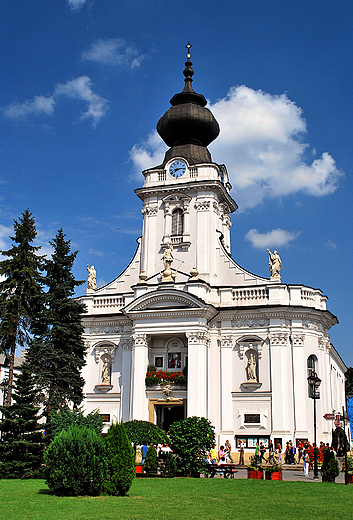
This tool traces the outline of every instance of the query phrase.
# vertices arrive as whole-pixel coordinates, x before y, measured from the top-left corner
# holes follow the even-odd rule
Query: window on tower
[[[179,236],[183,235],[184,217],[183,210],[179,208],[178,208],[173,211],[172,216],[172,225],[171,236]]]

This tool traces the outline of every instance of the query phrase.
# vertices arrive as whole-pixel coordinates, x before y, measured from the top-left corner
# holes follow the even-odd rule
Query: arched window
[[[179,208],[178,208],[173,211],[172,216],[172,223],[171,236],[179,236],[183,235],[183,231],[184,217],[183,210]]]

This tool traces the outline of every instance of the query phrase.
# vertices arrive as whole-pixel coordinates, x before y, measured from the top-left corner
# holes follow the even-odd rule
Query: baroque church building
[[[330,341],[328,331],[338,321],[326,308],[327,299],[320,290],[300,285],[282,284],[280,277],[280,259],[277,252],[269,252],[271,279],[260,277],[239,266],[232,257],[230,235],[231,215],[238,207],[231,195],[231,186],[225,165],[214,163],[207,147],[219,135],[219,125],[206,105],[204,96],[196,93],[192,86],[193,68],[188,53],[184,71],[185,88],[170,99],[171,106],[158,122],[157,131],[169,148],[162,163],[143,172],[144,185],[135,192],[142,202],[143,230],[135,256],[122,274],[103,288],[96,289],[94,268],[89,268],[88,292],[80,300],[89,309],[83,318],[88,355],[83,374],[85,381],[85,408],[87,412],[98,408],[106,423],[136,419],[151,421],[167,430],[172,422],[191,416],[207,417],[214,426],[218,444],[230,439],[234,447],[242,443],[249,453],[260,440],[268,446],[269,438],[284,445],[287,440],[307,439],[313,443],[313,404],[307,378],[312,370],[321,378],[320,397],[317,401],[317,441],[331,442],[332,422],[324,419],[323,414],[342,409],[345,404],[344,374],[346,367]]]

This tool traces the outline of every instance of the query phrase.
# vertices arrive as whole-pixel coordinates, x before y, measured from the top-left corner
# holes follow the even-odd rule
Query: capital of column
[[[283,346],[287,345],[288,341],[289,334],[287,333],[273,333],[269,335],[270,343],[273,346]]]
[[[188,340],[188,344],[203,344],[207,346],[209,346],[210,342],[210,336],[209,332],[205,331],[198,331],[194,332],[186,333],[186,336]]]
[[[136,333],[135,335],[134,333],[132,337],[134,342],[134,347],[139,346],[143,346],[147,347],[148,346],[147,341],[147,335],[144,333]]]
[[[226,336],[221,336],[220,340],[221,344],[221,348],[231,348],[233,345],[233,336],[231,335],[224,335]]]

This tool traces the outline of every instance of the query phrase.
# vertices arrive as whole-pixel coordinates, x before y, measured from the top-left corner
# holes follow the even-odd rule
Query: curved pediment
[[[172,289],[160,291],[159,290],[144,294],[125,307],[124,312],[127,313],[151,310],[157,310],[188,309],[204,309],[208,306],[204,301],[197,297],[188,293]]]

